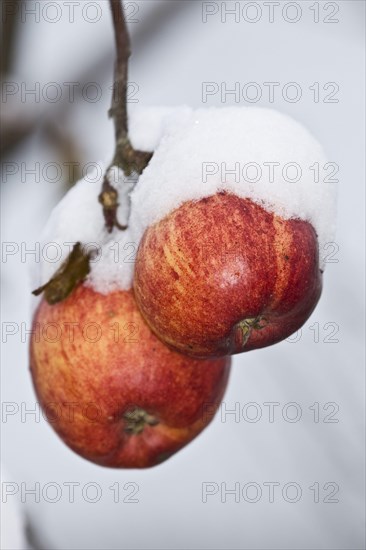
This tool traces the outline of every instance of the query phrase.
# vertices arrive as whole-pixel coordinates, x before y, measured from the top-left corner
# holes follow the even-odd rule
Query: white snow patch
[[[95,250],[96,254],[91,263],[91,271],[87,280],[88,285],[103,293],[107,293],[113,290],[130,288],[132,279],[133,263],[129,262],[131,250],[135,251],[138,247],[132,241],[130,230],[122,231],[115,229],[109,234],[105,228],[102,207],[98,200],[102,185],[106,167],[103,162],[98,162],[96,168],[70,190],[53,210],[41,236],[41,244],[42,256],[40,265],[33,277],[33,286],[38,287],[47,282],[68,256],[76,242],[80,242],[84,245],[86,250]],[[120,169],[114,168],[109,173],[110,182],[118,190],[120,205],[118,212],[118,220],[122,225],[128,222],[129,205],[130,201],[129,194],[134,184],[134,178],[126,178]]]
[[[231,107],[188,110],[176,117],[170,117],[170,122],[151,162],[142,175],[132,195],[132,209],[130,225],[135,241],[139,241],[145,229],[188,200],[197,200],[223,190],[251,199],[284,218],[299,218],[311,222],[318,234],[321,266],[324,267],[325,245],[334,239],[336,198],[336,183],[326,183],[326,177],[330,178],[333,167],[329,165],[321,146],[303,126],[291,118],[276,111],[264,108]]]
[[[132,238],[131,225],[126,231],[114,230],[110,235],[105,229],[102,208],[98,200],[102,185],[107,163],[97,162],[92,170],[68,192],[53,210],[41,236],[40,247],[42,251],[41,262],[32,267],[31,278],[32,289],[39,287],[48,281],[67,258],[75,242],[81,242],[88,250],[94,249],[98,252],[91,264],[91,271],[85,284],[104,294],[114,290],[131,288],[135,257],[139,243]],[[185,117],[190,110],[186,107],[140,107],[131,109],[129,116],[129,130],[131,142],[135,148],[145,151],[155,151],[165,130],[165,122],[172,113],[179,118]],[[130,193],[137,179],[136,175],[128,178],[116,167],[109,172],[110,183],[117,189],[119,196],[118,220],[122,225],[127,224],[130,211]],[[34,298],[32,307],[35,308],[40,299]]]
[[[55,262],[43,259],[37,273],[37,285],[45,284],[71,251],[71,245],[78,241],[99,248],[99,253],[92,265],[87,284],[102,293],[130,288],[132,284],[134,261],[140,239],[146,229],[186,201],[200,199],[224,190],[249,198],[285,218],[298,218],[310,221],[318,234],[321,265],[323,269],[327,243],[333,241],[335,228],[336,184],[324,181],[331,171],[321,146],[304,127],[289,117],[271,109],[242,107],[216,108],[193,110],[187,107],[173,108],[137,108],[130,113],[130,135],[134,147],[143,150],[155,150],[153,158],[131,193],[135,178],[125,178],[117,168],[110,171],[111,182],[119,192],[120,205],[118,216],[119,223],[126,223],[131,208],[128,231],[114,230],[110,235],[105,231],[101,205],[98,201],[105,168],[100,162],[94,171],[72,188],[53,211],[42,236],[43,251],[46,243],[55,243],[61,253]]]
[[[191,110],[187,107],[148,107],[132,106],[129,111],[129,133],[131,142],[134,148],[147,152],[155,151],[165,131],[166,124],[170,117],[174,116],[183,117]]]

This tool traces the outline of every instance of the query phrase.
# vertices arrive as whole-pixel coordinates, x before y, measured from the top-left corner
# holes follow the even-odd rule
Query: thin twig
[[[118,193],[109,180],[109,172],[112,165],[122,169],[127,178],[135,172],[141,174],[151,158],[152,154],[136,150],[132,146],[129,140],[128,135],[127,95],[128,79],[128,62],[130,55],[130,39],[123,11],[121,0],[110,0],[116,47],[116,60],[115,64],[112,103],[109,113],[114,122],[116,146],[114,156],[111,164],[108,168],[104,177],[101,192],[99,196],[99,201],[102,205],[106,228],[109,233],[116,227],[122,231],[128,227],[120,225],[117,219],[118,199]]]
[[[116,154],[118,149],[124,146],[128,135],[127,102],[128,66],[128,61],[131,54],[130,45],[130,39],[123,11],[121,0],[110,0],[110,3],[115,36],[116,56],[112,105],[108,115],[114,119],[116,146]]]
[[[11,72],[13,63],[14,47],[17,36],[19,17],[18,10],[19,12],[19,0],[13,0],[12,3],[8,2],[2,4],[2,30],[0,40],[1,47],[0,50],[0,72],[1,76]]]

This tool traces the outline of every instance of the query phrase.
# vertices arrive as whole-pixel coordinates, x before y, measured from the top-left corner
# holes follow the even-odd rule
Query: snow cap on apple
[[[334,163],[328,163],[323,149],[305,127],[290,117],[272,109],[252,107],[238,107],[218,108],[197,109],[181,108],[165,116],[164,133],[149,165],[141,176],[132,196],[132,208],[130,224],[138,242],[146,228],[160,220],[186,201],[203,199],[223,190],[243,198],[248,198],[284,219],[302,219],[310,222],[316,231],[319,243],[320,266],[323,270],[327,249],[323,247],[334,239],[335,225],[336,185],[332,175],[335,171]]]
[[[128,222],[128,231],[107,233],[98,199],[103,173],[101,166],[73,188],[54,211],[44,235],[44,242],[54,241],[63,249],[58,263],[42,262],[37,284],[46,282],[70,251],[70,243],[97,244],[100,251],[84,284],[101,293],[134,288],[140,310],[154,332],[166,343],[180,351],[202,357],[222,355],[253,349],[278,342],[298,330],[311,314],[319,298],[328,243],[334,240],[336,186],[332,179],[333,163],[328,163],[321,146],[301,124],[274,110],[259,108],[214,108],[193,110],[187,107],[174,109],[158,108],[136,109],[130,117],[130,133],[133,146],[145,150],[154,150],[153,158],[135,186],[133,179],[128,181],[119,170],[113,168],[111,182],[119,192],[120,210],[118,214],[121,223]]]
[[[98,200],[106,167],[105,161],[90,163],[90,168],[84,178],[72,187],[52,211],[41,236],[40,243],[43,251],[40,262],[33,266],[31,272],[32,286],[36,288],[47,282],[66,259],[76,242],[81,242],[87,250],[97,249],[98,253],[91,263],[91,270],[85,285],[103,294],[119,290],[129,290],[132,286],[134,262],[138,246],[138,242],[135,237],[137,230],[132,231],[132,223],[128,222],[130,214],[130,195],[138,176],[126,177],[120,169],[113,167],[109,173],[110,182],[117,189],[119,196],[118,220],[123,224],[130,225],[126,231],[114,229],[111,234],[107,232],[101,206]],[[187,108],[155,107],[133,108],[129,118],[129,132],[131,141],[135,148],[144,151],[152,151],[156,149],[164,132],[165,123],[172,114],[186,113]],[[39,302],[38,298],[33,300],[35,305]]]
[[[34,276],[36,284],[46,282],[67,256],[73,243],[80,241],[85,244],[98,244],[101,248],[99,256],[92,265],[88,283],[95,290],[104,293],[114,290],[128,290],[132,285],[135,252],[145,230],[185,202],[210,196],[223,190],[252,200],[284,218],[297,218],[309,221],[316,230],[319,244],[320,266],[324,270],[327,250],[324,245],[334,240],[335,225],[336,185],[331,180],[332,165],[326,166],[327,161],[321,146],[302,125],[277,111],[263,108],[216,108],[193,110],[188,107],[139,107],[132,110],[129,119],[130,138],[134,146],[142,150],[155,151],[153,158],[131,193],[136,178],[127,178],[116,167],[112,171],[111,181],[118,191],[120,207],[118,213],[121,223],[127,222],[131,205],[128,231],[123,232],[115,230],[110,236],[105,230],[103,216],[98,201],[105,165],[102,161],[73,187],[53,210],[42,236],[42,244],[55,243],[60,253],[54,261],[42,260],[40,268]],[[292,181],[301,174],[299,181]]]
[[[290,118],[273,110],[235,107],[181,112],[171,123],[132,195],[131,227],[139,244],[134,276],[134,288],[137,304],[150,327],[165,343],[182,352],[199,357],[212,357],[256,349],[280,342],[299,329],[310,316],[320,298],[327,243],[333,240],[336,189],[326,170],[333,165],[327,162],[321,147],[302,126]]]

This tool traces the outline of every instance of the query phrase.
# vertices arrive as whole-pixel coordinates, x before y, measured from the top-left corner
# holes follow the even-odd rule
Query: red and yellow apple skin
[[[34,317],[30,353],[30,367],[36,393],[49,421],[66,444],[82,457],[103,466],[122,468],[143,468],[153,466],[167,459],[198,435],[210,421],[222,398],[227,385],[230,368],[230,357],[214,360],[197,360],[172,351],[155,337],[140,315],[132,293],[120,291],[102,295],[80,285],[66,301],[51,306],[42,301]],[[204,413],[208,406],[210,415]]]
[[[141,311],[151,328],[160,339],[173,348],[190,355],[200,357],[216,357],[261,348],[279,342],[298,330],[310,316],[321,296],[322,274],[319,268],[318,236],[310,223],[297,219],[285,220],[271,213],[252,201],[224,192],[203,199],[186,202],[163,219],[146,230],[139,247],[136,260],[134,286],[136,300]]]

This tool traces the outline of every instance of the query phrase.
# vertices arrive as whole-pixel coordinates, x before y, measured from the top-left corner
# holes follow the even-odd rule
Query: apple
[[[140,243],[135,264],[134,287],[137,304],[150,327],[161,340],[176,350],[197,357],[216,357],[261,348],[279,342],[298,330],[310,316],[320,298],[322,283],[322,273],[319,268],[319,256],[317,235],[311,223],[298,219],[283,219],[250,200],[224,191],[206,198],[186,202],[155,224],[147,228]]]
[[[118,291],[103,295],[81,284],[65,301],[51,306],[43,299],[34,316],[30,350],[30,367],[35,389],[47,419],[66,444],[82,457],[103,466],[123,468],[143,468],[153,466],[167,459],[198,435],[210,421],[222,398],[227,385],[230,368],[230,358],[211,360],[194,359],[170,350],[154,336],[140,315],[132,291]],[[207,406],[211,413],[205,414]]]

